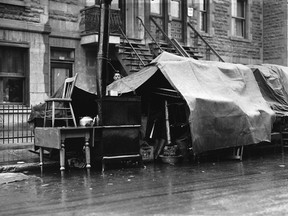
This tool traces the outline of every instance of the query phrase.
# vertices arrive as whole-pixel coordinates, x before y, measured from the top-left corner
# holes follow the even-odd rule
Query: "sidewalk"
[[[6,144],[0,145],[0,173],[3,172],[19,172],[34,169],[39,169],[39,155],[28,150],[34,150],[34,145],[30,143],[26,144]],[[59,164],[59,162],[46,160],[44,166],[49,166],[57,164],[55,163]]]

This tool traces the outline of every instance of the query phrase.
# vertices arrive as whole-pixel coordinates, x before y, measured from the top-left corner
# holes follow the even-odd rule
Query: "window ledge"
[[[230,36],[230,38],[229,36],[230,40],[235,41],[249,43],[251,43],[251,40],[246,38],[243,38],[235,36]]]
[[[17,6],[21,6],[25,7],[26,6],[30,6],[30,4],[31,0],[26,0],[22,1],[18,0],[1,0],[0,3],[5,4],[13,5]]]
[[[212,35],[206,32],[201,32],[200,30],[199,34],[200,32],[200,35],[206,38],[212,38]]]

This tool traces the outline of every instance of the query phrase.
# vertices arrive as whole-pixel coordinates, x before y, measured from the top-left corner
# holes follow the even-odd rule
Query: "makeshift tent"
[[[277,116],[288,116],[288,67],[280,66],[278,65],[264,64],[262,65],[249,65],[253,72],[261,92],[265,100],[269,103],[270,107],[274,110]]]
[[[243,65],[218,62],[200,61],[189,58],[181,57],[164,52],[147,66],[138,72],[114,82],[107,87],[107,91],[117,91],[122,94],[131,92],[135,92],[140,95],[162,86],[161,75],[186,102],[189,108],[189,123],[192,140],[192,146],[195,154],[211,150],[253,144],[271,140],[271,128],[275,118],[275,113],[269,106],[262,96],[258,85],[250,68]]]

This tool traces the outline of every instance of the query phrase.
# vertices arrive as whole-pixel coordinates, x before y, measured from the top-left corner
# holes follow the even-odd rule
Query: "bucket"
[[[142,160],[147,162],[149,161],[153,161],[154,159],[154,149],[152,145],[151,147],[148,143],[144,142],[145,143],[141,144],[140,151],[140,155],[142,156]]]

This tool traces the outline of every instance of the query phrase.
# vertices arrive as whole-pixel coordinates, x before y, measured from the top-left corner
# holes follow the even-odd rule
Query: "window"
[[[52,48],[51,49],[51,73],[50,94],[53,95],[61,86],[64,82],[66,78],[71,77],[73,76],[73,72],[72,72],[74,60],[75,58],[73,49],[69,49],[59,48],[54,47]]]
[[[208,32],[208,18],[207,20],[208,15],[207,11],[208,5],[208,0],[199,0],[199,16],[200,30],[204,32]]]
[[[246,0],[232,0],[232,9],[231,7],[232,13],[232,21],[231,25],[232,29],[231,28],[233,37],[234,36],[243,37],[243,39],[246,35]]]
[[[0,46],[0,103],[19,103],[23,104],[25,101],[25,95],[26,91],[25,84],[25,78],[27,74],[28,56],[28,48],[23,48],[4,46]]]
[[[172,0],[171,3],[171,15],[172,17],[177,19],[181,19],[181,5],[180,0]]]
[[[113,0],[111,3],[111,9],[117,9],[115,10],[119,9],[119,0]]]
[[[96,5],[101,5],[101,0],[86,0],[86,7],[88,7]],[[111,3],[111,9],[118,9],[119,7],[119,0],[113,0]]]
[[[150,10],[151,14],[162,15],[162,1],[160,0],[150,0],[151,5],[150,3],[151,8]]]
[[[86,0],[86,6],[89,7],[95,5],[95,0]]]

